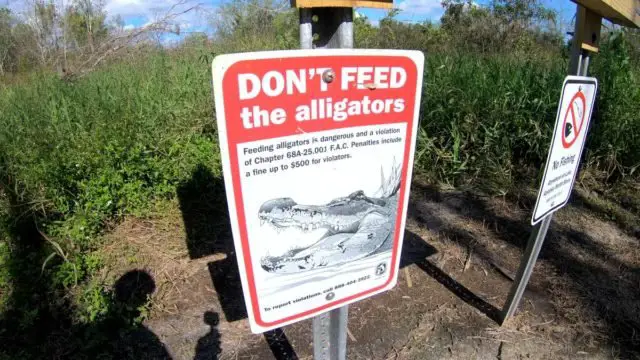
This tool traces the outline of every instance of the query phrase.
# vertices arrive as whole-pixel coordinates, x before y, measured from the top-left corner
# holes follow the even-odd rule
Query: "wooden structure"
[[[624,26],[637,28],[640,27],[640,0],[571,0],[596,14],[611,21],[612,22]]]
[[[389,9],[393,8],[393,0],[291,0],[291,6],[296,8],[335,7],[340,7],[353,8],[357,7],[370,8],[376,8]]]
[[[598,52],[599,48],[598,45],[600,34],[602,19],[603,17],[619,25],[637,28],[640,27],[640,0],[571,0],[580,5],[577,9],[574,37],[574,51],[582,50],[592,52]]]

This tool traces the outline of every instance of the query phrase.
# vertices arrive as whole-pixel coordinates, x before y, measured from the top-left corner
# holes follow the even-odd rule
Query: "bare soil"
[[[576,190],[571,204],[555,216],[540,257],[517,315],[500,326],[500,312],[510,288],[531,229],[529,222],[535,194],[532,190],[508,197],[489,197],[470,192],[439,189],[417,181],[413,184],[399,283],[393,290],[349,306],[348,359],[640,359],[640,263],[638,201],[632,196],[617,203],[616,197],[580,188]],[[168,205],[146,219],[129,218],[111,232],[102,253],[106,255],[108,265],[101,277],[114,279],[132,269],[142,269],[154,277],[156,290],[151,299],[151,312],[144,325],[157,336],[174,359],[312,359],[311,321],[305,321],[262,335],[252,335],[248,326],[224,203],[203,204],[187,208],[182,200]]]

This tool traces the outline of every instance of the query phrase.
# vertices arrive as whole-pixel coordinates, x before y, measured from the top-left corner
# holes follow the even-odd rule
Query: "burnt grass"
[[[564,317],[569,328],[573,326],[576,331],[575,338],[579,346],[610,346],[614,354],[624,358],[635,358],[640,355],[640,294],[637,290],[640,283],[640,253],[636,250],[640,237],[628,227],[611,220],[610,212],[621,211],[622,204],[585,197],[583,188],[573,193],[571,205],[559,212],[553,221],[540,254],[538,268],[543,267],[544,273],[537,272],[531,280],[530,287],[546,293],[552,303],[554,315]],[[516,269],[495,251],[495,245],[505,245],[523,251],[531,228],[529,224],[530,212],[535,202],[535,192],[517,192],[509,197],[508,201],[525,211],[496,211],[495,199],[469,192],[455,192],[443,193],[434,187],[416,182],[413,191],[411,216],[418,222],[437,229],[448,239],[466,249],[473,249],[474,254],[501,272],[506,268],[511,269],[506,276],[512,277]],[[477,223],[488,223],[493,244],[489,244],[454,222],[421,205],[424,200],[441,204],[454,213],[461,214],[463,219]],[[607,229],[599,228],[604,222],[592,221],[593,216],[609,222]],[[633,216],[638,224],[640,219],[636,212]],[[597,207],[592,203],[607,204]],[[623,240],[620,236],[626,233],[627,237]]]
[[[576,354],[606,359],[611,358],[631,359],[640,356],[640,253],[637,234],[630,230],[628,217],[623,225],[611,217],[612,212],[625,210],[623,202],[599,198],[595,207],[592,193],[579,188],[569,205],[555,216],[518,314],[501,326],[500,312],[530,232],[529,217],[536,194],[529,189],[503,197],[490,197],[476,191],[446,190],[416,180],[412,187],[399,283],[394,290],[350,306],[349,357],[354,359],[491,358],[509,358],[513,355],[535,358],[577,358]],[[145,263],[126,263],[117,246],[102,250],[118,260],[105,265],[119,273],[106,291],[111,302],[105,315],[96,321],[78,325],[65,311],[69,300],[49,285],[54,281],[31,264],[41,264],[47,253],[42,249],[47,240],[40,233],[33,218],[15,222],[13,242],[16,274],[29,274],[14,280],[13,301],[32,304],[36,310],[29,323],[23,314],[7,311],[0,318],[1,359],[57,358],[74,359],[105,358],[121,359],[266,358],[286,359],[309,358],[312,352],[309,320],[258,336],[250,334],[245,322],[247,317],[232,241],[222,182],[202,166],[179,189],[175,210],[142,219],[131,219],[113,230],[114,238]],[[149,318],[143,323],[138,322],[142,303],[151,298]],[[628,211],[637,221],[639,213]]]

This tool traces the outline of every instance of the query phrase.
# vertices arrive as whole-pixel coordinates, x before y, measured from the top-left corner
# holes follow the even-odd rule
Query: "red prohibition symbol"
[[[577,139],[583,127],[586,114],[586,99],[582,91],[578,91],[571,100],[565,115],[562,128],[562,146],[566,149],[572,146]],[[573,138],[570,140],[567,139],[573,134]],[[578,110],[576,114],[576,106]]]

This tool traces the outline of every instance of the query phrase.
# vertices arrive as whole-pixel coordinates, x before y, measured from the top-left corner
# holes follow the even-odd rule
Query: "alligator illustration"
[[[369,197],[362,191],[356,191],[345,197],[336,198],[324,205],[300,205],[290,198],[279,198],[266,201],[261,207],[258,214],[262,225],[267,224],[274,227],[279,231],[289,228],[297,228],[306,233],[320,229],[327,230],[316,242],[309,246],[290,250],[279,256],[265,256],[261,258],[261,267],[268,272],[281,273],[296,273],[324,267],[334,266],[360,259],[381,251],[384,244],[390,244],[393,239],[398,202],[398,195],[400,187],[400,166],[394,162],[390,176],[386,180],[382,171],[382,185],[373,197]]]

